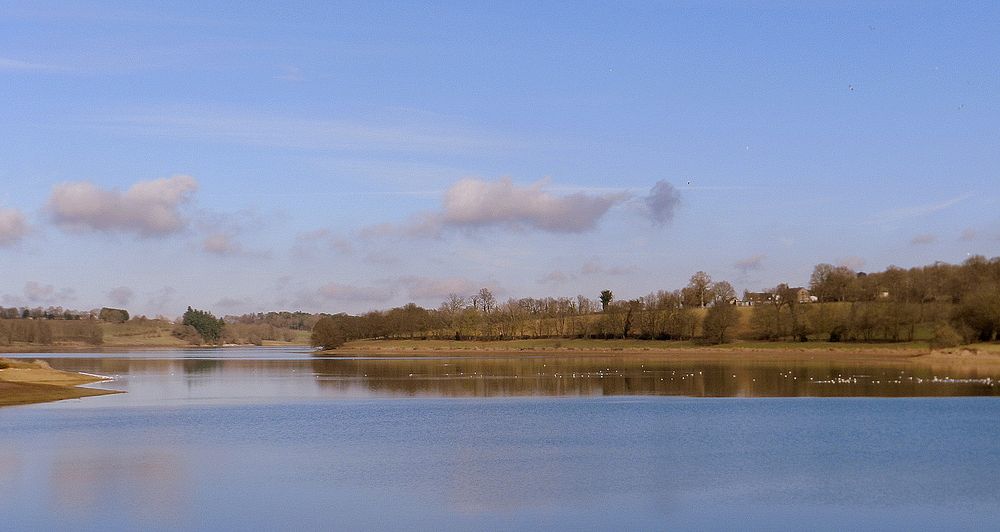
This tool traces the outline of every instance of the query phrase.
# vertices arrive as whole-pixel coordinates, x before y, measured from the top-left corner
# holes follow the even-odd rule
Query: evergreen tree
[[[189,306],[183,316],[183,325],[190,326],[196,330],[207,343],[218,343],[221,339],[224,327],[224,320],[215,318],[210,312],[193,309]]]

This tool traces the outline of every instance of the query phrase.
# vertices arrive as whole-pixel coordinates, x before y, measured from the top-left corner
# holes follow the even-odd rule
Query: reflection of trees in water
[[[535,396],[668,395],[707,397],[882,396],[892,397],[935,396],[1000,395],[999,372],[992,373],[950,364],[895,363],[858,363],[846,361],[772,362],[738,360],[705,362],[677,361],[653,358],[574,356],[411,358],[406,359],[318,357],[307,360],[244,359],[232,358],[200,359],[155,359],[127,358],[45,359],[58,369],[101,373],[105,375],[142,374],[182,374],[209,385],[215,373],[252,386],[252,380],[273,377],[305,377],[314,372],[316,383],[327,390],[354,393],[360,390],[382,395],[466,397]]]
[[[1000,395],[995,376],[991,382],[984,381],[987,376],[956,367],[902,366],[821,362],[802,363],[741,361],[700,363],[657,360],[589,357],[512,357],[504,358],[397,359],[313,359],[312,367],[320,386],[345,390],[361,383],[374,393],[458,397],[533,396],[669,395],[714,397],[872,396]],[[966,382],[940,382],[942,376]]]
[[[206,373],[223,369],[223,361],[219,359],[196,359],[194,360],[183,360],[183,370],[185,374],[200,373]]]

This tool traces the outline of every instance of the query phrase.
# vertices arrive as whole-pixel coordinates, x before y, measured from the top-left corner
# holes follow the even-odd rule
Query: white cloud
[[[583,232],[595,228],[598,220],[614,205],[627,197],[621,193],[594,195],[580,193],[558,196],[544,190],[547,181],[543,180],[526,187],[519,187],[506,177],[494,182],[468,178],[459,181],[446,192],[441,220],[445,225],[459,227],[476,227],[496,225],[506,225],[532,228],[550,232]]]
[[[415,216],[407,223],[400,225],[386,223],[369,226],[360,231],[362,236],[367,238],[400,235],[414,237],[438,237],[445,229],[473,229],[493,227],[503,227],[519,230],[534,230],[553,233],[581,233],[594,229],[610,208],[628,198],[629,194],[625,192],[590,194],[581,192],[559,195],[546,190],[547,180],[542,180],[527,186],[516,185],[509,177],[495,181],[467,178],[457,182],[446,191],[439,211],[421,213]]]
[[[650,192],[643,200],[647,214],[654,223],[658,225],[663,225],[673,220],[674,214],[680,203],[680,194],[676,188],[668,182],[664,180],[660,180],[651,188]]]
[[[937,236],[932,234],[922,234],[914,237],[911,241],[911,245],[927,245],[935,243],[937,240]]]
[[[59,225],[70,230],[114,231],[131,232],[147,237],[167,235],[182,230],[188,222],[181,213],[182,206],[187,203],[198,186],[196,180],[192,176],[179,175],[169,178],[138,182],[124,192],[103,189],[90,182],[80,182],[62,183],[53,188],[47,207],[54,221]]]
[[[127,306],[134,296],[134,292],[129,287],[121,286],[112,289],[107,294],[110,301],[114,304],[120,306]]]
[[[29,233],[29,228],[24,216],[20,211],[13,209],[8,209],[0,208],[0,247],[12,245],[16,243]]]

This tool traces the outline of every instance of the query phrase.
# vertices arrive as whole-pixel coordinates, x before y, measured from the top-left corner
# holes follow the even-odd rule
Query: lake
[[[668,362],[649,358],[547,356],[519,357],[321,358],[301,349],[231,349],[10,355],[44,359],[56,368],[114,376],[101,386],[129,393],[0,410],[0,498],[4,503],[3,529],[163,530],[278,529],[595,529],[995,529],[1000,515],[1000,405],[997,375],[944,366],[894,366],[889,364]]]

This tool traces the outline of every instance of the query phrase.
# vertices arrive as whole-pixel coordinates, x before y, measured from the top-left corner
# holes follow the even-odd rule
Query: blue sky
[[[683,286],[698,269],[747,290],[807,282],[814,264],[829,261],[868,271],[963,260],[969,254],[1000,255],[1000,67],[1000,10],[995,3],[694,2],[556,3],[269,3],[53,3],[0,2],[0,306],[127,307],[134,313],[175,316],[189,304],[223,314],[276,309],[357,312],[407,303],[436,306],[451,292],[470,295],[485,285],[505,297],[596,295],[608,287],[621,299]]]

